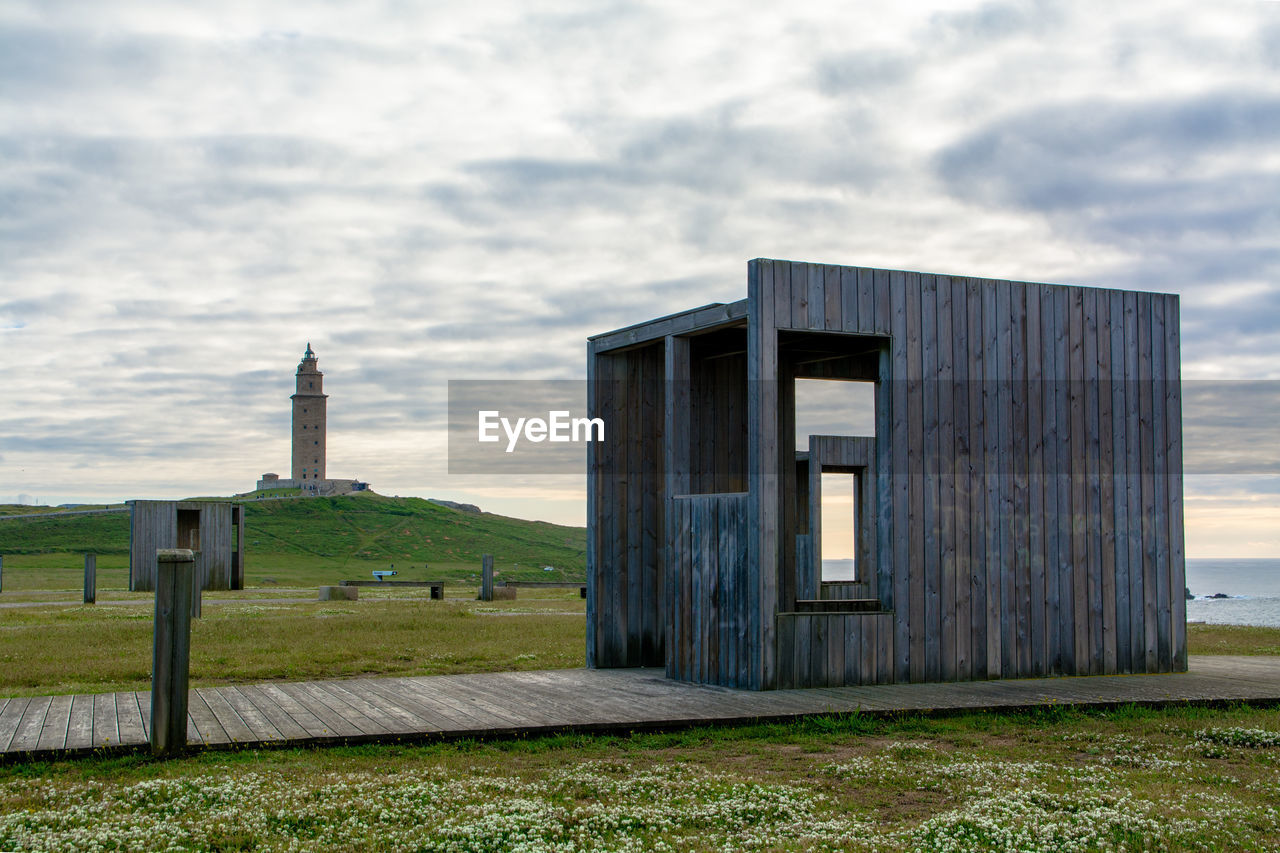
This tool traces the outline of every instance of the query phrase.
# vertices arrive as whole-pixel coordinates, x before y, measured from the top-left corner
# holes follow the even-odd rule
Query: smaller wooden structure
[[[202,590],[242,589],[244,585],[244,508],[225,501],[180,501],[130,500],[130,590],[135,591],[155,590],[156,552],[163,549],[184,548],[196,552],[196,577]]]

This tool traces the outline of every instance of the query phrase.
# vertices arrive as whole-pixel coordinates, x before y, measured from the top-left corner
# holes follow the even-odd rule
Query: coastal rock
[[[464,512],[479,514],[482,512],[478,506],[472,504],[462,503],[447,500],[431,498],[427,502]]]

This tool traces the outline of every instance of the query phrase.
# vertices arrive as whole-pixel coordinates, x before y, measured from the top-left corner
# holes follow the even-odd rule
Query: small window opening
[[[186,510],[178,509],[177,514],[177,543],[176,547],[194,550],[200,550],[200,510]]]
[[[795,384],[795,437],[797,450],[808,450],[808,435],[875,436],[875,382],[820,379],[796,379]]]
[[[858,496],[859,478],[855,473],[823,471],[821,475],[821,581],[854,581],[857,576],[856,556],[857,552],[858,506]]]

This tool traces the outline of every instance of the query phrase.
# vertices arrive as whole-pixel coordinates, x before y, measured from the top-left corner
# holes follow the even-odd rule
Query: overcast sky
[[[449,378],[582,378],[587,335],[693,306],[744,297],[747,259],[762,256],[1181,293],[1184,378],[1280,379],[1280,2],[803,3],[411,2],[0,2],[0,501],[61,502],[244,492],[266,470],[288,474],[291,376],[308,341],[316,349],[330,395],[329,476],[368,479],[379,492],[468,499],[492,510],[581,524],[585,513],[581,476],[499,483],[445,473],[445,403]],[[1188,481],[1188,553],[1280,555],[1280,470],[1273,460],[1257,468]]]

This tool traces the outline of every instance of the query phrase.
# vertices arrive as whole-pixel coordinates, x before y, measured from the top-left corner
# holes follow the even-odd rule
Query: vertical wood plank
[[[833,265],[825,265],[822,269],[823,293],[823,323],[822,328],[833,331],[841,330],[843,323],[842,311],[843,307],[843,288],[841,267]]]
[[[1003,677],[1016,676],[1016,574],[1014,559],[1016,533],[1014,527],[1015,511],[1013,501],[1013,471],[1016,466],[1013,415],[1011,288],[1009,281],[996,281],[996,322],[999,327],[997,343],[996,399],[999,422],[996,473],[997,490],[1000,591],[1000,672]]]
[[[749,267],[748,348],[749,449],[748,454],[750,516],[756,526],[752,536],[747,564],[750,580],[749,615],[747,643],[751,651],[748,686],[759,689],[773,686],[777,604],[779,479],[780,469],[777,406],[777,335],[773,314],[774,300],[769,298],[759,270],[754,264]]]
[[[1124,297],[1126,404],[1126,456],[1125,473],[1127,497],[1127,513],[1126,538],[1128,542],[1128,570],[1130,578],[1130,610],[1131,664],[1134,672],[1148,671],[1146,656],[1147,632],[1142,526],[1142,449],[1141,386],[1139,355],[1140,340],[1139,329],[1140,321],[1137,293],[1127,292]]]
[[[811,264],[794,262],[790,264],[791,312],[791,328],[798,329],[805,329],[810,328],[809,304],[811,291],[809,275]]]
[[[1141,427],[1141,454],[1140,458],[1142,551],[1144,595],[1143,599],[1145,642],[1144,652],[1146,671],[1155,672],[1159,668],[1158,619],[1158,595],[1155,512],[1156,502],[1154,466],[1153,376],[1152,361],[1152,300],[1149,294],[1141,292],[1138,296],[1139,374],[1139,416]]]
[[[864,271],[853,267],[840,267],[841,318],[840,327],[844,332],[855,333],[861,331],[859,323],[859,275]],[[871,271],[865,271],[869,275]]]
[[[954,436],[952,470],[954,498],[954,564],[953,569],[956,678],[967,681],[973,677],[972,658],[972,617],[970,595],[974,563],[971,554],[972,520],[970,514],[970,443],[971,433],[969,403],[970,389],[968,331],[968,290],[964,279],[952,277],[952,397]]]
[[[889,533],[892,546],[892,561],[895,619],[895,659],[894,666],[895,680],[901,682],[910,680],[909,610],[911,601],[909,579],[910,574],[908,540],[910,536],[909,504],[911,473],[907,430],[908,414],[907,305],[905,281],[902,273],[894,273],[889,279],[887,290],[891,298],[891,362],[892,378],[890,391],[892,424],[891,437],[892,445],[891,464],[886,467],[886,476],[891,479],[892,499],[891,523]]]
[[[921,328],[920,337],[921,355],[922,435],[922,443],[917,445],[923,464],[923,511],[919,518],[924,538],[922,555],[925,593],[923,634],[925,660],[924,681],[938,681],[941,676],[941,655],[940,522],[942,515],[939,498],[940,467],[938,458],[939,438],[938,390],[940,369],[939,360],[938,284],[935,275],[921,275]]]
[[[987,653],[987,572],[988,562],[986,542],[986,436],[983,399],[985,386],[983,293],[981,283],[975,279],[966,279],[967,327],[967,356],[969,427],[969,463],[967,477],[969,486],[970,550],[971,657],[973,678],[986,678],[988,674]]]
[[[1028,456],[1027,480],[1028,488],[1028,558],[1030,563],[1028,615],[1030,628],[1031,675],[1044,676],[1048,671],[1046,648],[1046,621],[1047,595],[1045,581],[1045,547],[1046,511],[1044,488],[1044,454],[1046,427],[1043,416],[1044,396],[1044,358],[1041,310],[1043,298],[1042,287],[1029,284],[1026,289],[1027,418]]]
[[[1089,671],[1095,675],[1104,672],[1104,630],[1101,558],[1100,455],[1099,368],[1098,302],[1096,289],[1086,287],[1082,290],[1084,350],[1083,393],[1085,427],[1085,483],[1086,497],[1084,526],[1086,534],[1087,596],[1089,619]]]
[[[926,680],[926,588],[924,554],[925,519],[924,514],[924,433],[922,343],[922,282],[918,273],[907,273],[905,286],[907,299],[906,330],[907,356],[907,423],[909,454],[906,461],[909,467],[910,497],[908,522],[904,532],[908,539],[907,571],[909,576],[909,595],[910,679],[915,682]]]
[[[984,354],[983,414],[986,449],[984,477],[987,522],[986,526],[987,606],[985,625],[987,644],[987,678],[999,678],[1002,673],[1002,617],[1001,604],[1003,591],[1002,556],[1002,508],[999,471],[1002,463],[1001,425],[999,383],[1002,376],[999,345],[1002,326],[997,301],[997,288],[994,282],[984,281],[982,287],[983,336]]]
[[[1114,443],[1111,338],[1111,301],[1109,292],[1101,291],[1096,295],[1097,313],[1096,331],[1098,352],[1096,386],[1098,405],[1097,440],[1099,444],[1098,471],[1098,495],[1100,566],[1102,584],[1102,602],[1103,672],[1110,674],[1117,673],[1116,589],[1115,532]]]
[[[778,622],[778,654],[779,658],[778,675],[778,689],[791,689],[797,686],[795,679],[795,613],[789,613],[780,616]]]
[[[892,448],[893,398],[892,389],[894,382],[891,346],[883,342],[877,354],[877,381],[875,389],[875,405],[876,433],[874,446],[875,518],[875,567],[877,576],[876,595],[883,609],[894,610],[895,604],[893,557],[893,477]]]
[[[849,617],[839,614],[830,614],[826,616],[827,634],[825,640],[826,658],[825,662],[823,684],[827,686],[840,686],[844,684],[844,652],[846,641],[846,631]]]
[[[938,485],[939,539],[940,653],[940,678],[948,681],[957,679],[956,588],[956,539],[957,527],[956,506],[954,388],[955,384],[953,326],[953,279],[939,275],[936,279],[937,293],[937,339],[938,367],[935,378],[938,411],[937,448],[938,471],[936,477]]]
[[[1167,440],[1165,425],[1167,390],[1165,358],[1166,346],[1164,325],[1166,300],[1159,294],[1150,296],[1152,306],[1152,424],[1153,446],[1152,458],[1154,509],[1152,518],[1155,538],[1155,559],[1157,590],[1156,604],[1157,620],[1157,667],[1160,672],[1169,672],[1173,666],[1171,620],[1173,607],[1171,599],[1169,560],[1169,523]]]
[[[1016,620],[1013,634],[1015,670],[1020,677],[1033,675],[1030,617],[1031,602],[1030,593],[1030,508],[1028,475],[1030,460],[1028,410],[1029,406],[1028,383],[1028,321],[1026,286],[1010,284],[1011,373],[1009,383],[1012,412],[1011,436],[1013,445],[1011,457],[1012,499],[1011,527],[1012,567],[1014,574],[1014,598],[1012,603]]]
[[[1068,288],[1054,287],[1055,334],[1054,345],[1055,378],[1055,414],[1057,429],[1055,472],[1057,529],[1055,574],[1057,579],[1058,603],[1056,670],[1064,674],[1076,674],[1072,545],[1072,494],[1070,384],[1071,365],[1068,338],[1070,326]]]
[[[1116,670],[1123,673],[1132,672],[1130,620],[1130,576],[1128,554],[1129,527],[1128,518],[1127,436],[1126,421],[1128,408],[1125,366],[1125,313],[1123,292],[1111,290],[1108,294],[1110,313],[1109,327],[1111,358],[1111,370],[1108,378],[1111,395],[1112,453],[1112,473],[1114,552],[1112,560],[1115,572]]]
[[[1186,671],[1188,663],[1187,659],[1183,487],[1183,460],[1180,352],[1180,304],[1177,295],[1164,296],[1166,303],[1165,332],[1166,358],[1166,439],[1167,445],[1170,557],[1170,591],[1172,608],[1172,666],[1175,671]]]
[[[586,567],[587,594],[585,632],[585,663],[588,668],[595,668],[600,662],[597,653],[597,623],[600,616],[597,599],[600,589],[600,563],[598,541],[602,534],[601,516],[604,509],[600,487],[601,468],[600,461],[603,442],[589,442],[587,449],[587,544]],[[588,342],[587,355],[587,403],[588,417],[604,417],[601,397],[598,391],[598,357],[594,342]]]
[[[853,685],[865,683],[865,678],[861,668],[862,650],[866,642],[864,635],[862,620],[856,617],[848,617],[845,626],[842,683],[846,685]]]

